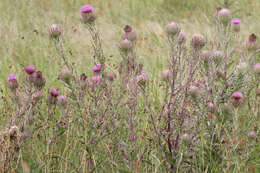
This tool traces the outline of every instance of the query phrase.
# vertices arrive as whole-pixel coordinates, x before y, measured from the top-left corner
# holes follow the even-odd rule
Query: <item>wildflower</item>
[[[256,38],[257,38],[255,34],[251,34],[248,39],[246,43],[246,47],[248,50],[249,51],[254,51],[258,49],[258,42],[257,44]]]
[[[125,39],[120,43],[119,48],[121,51],[127,52],[131,50],[133,46],[131,41],[127,39]]]
[[[231,11],[229,9],[221,8],[219,10],[218,8],[217,17],[218,21],[223,24],[226,25],[230,22],[231,18]]]
[[[101,77],[98,75],[94,75],[96,76],[92,76],[91,79],[92,84],[97,84],[101,82]]]
[[[243,95],[242,93],[237,91],[238,92],[234,92],[231,97],[231,103],[234,104],[232,105],[236,107],[237,106],[241,104],[242,103]]]
[[[200,56],[201,60],[205,62],[209,62],[210,60],[213,56],[213,52],[212,51],[204,50],[200,53]]]
[[[36,67],[34,66],[27,66],[24,68],[25,72],[29,75],[31,75],[36,71]]]
[[[135,32],[133,32],[131,26],[127,25],[124,27],[124,33],[122,35],[122,39],[125,40],[126,39],[131,41],[134,42],[136,41],[137,36]]]
[[[241,19],[237,18],[233,18],[235,19],[232,19],[231,24],[231,28],[232,26],[233,31],[237,32],[241,31],[240,30]]]
[[[166,25],[165,30],[165,31],[168,37],[169,36],[174,36],[178,34],[179,34],[179,33],[181,29],[179,25],[180,24],[174,23],[176,22],[171,22],[171,23]]]
[[[205,45],[206,41],[204,40],[203,36],[202,36],[198,34],[194,34],[191,39],[190,43],[192,48],[197,51],[202,49]]]
[[[255,93],[256,91],[256,96],[260,96],[260,89],[256,89],[256,90]]]
[[[51,24],[53,25],[49,26],[48,30],[50,38],[55,39],[59,39],[60,35],[61,35],[61,31],[60,27],[56,24]]]
[[[142,71],[140,75],[137,76],[137,83],[141,85],[145,85],[148,80],[148,77],[146,72]]]
[[[256,63],[255,65],[254,63],[253,69],[255,73],[256,74],[260,74],[260,63]]]
[[[95,21],[96,17],[95,13],[94,12],[94,8],[90,5],[87,5],[83,6],[80,8],[81,20],[83,23],[93,23]]]
[[[17,137],[19,132],[19,128],[16,126],[11,126],[9,130],[9,134],[11,139],[13,139]]]
[[[16,75],[14,74],[12,74],[8,76],[8,87],[12,90],[13,90],[17,89],[19,85],[17,79]]]
[[[55,89],[51,89],[49,93],[50,93],[50,94],[48,98],[48,104],[50,105],[58,103],[57,102],[57,98],[59,94],[59,90]]]
[[[112,72],[110,72],[107,77],[109,81],[113,81],[116,77],[116,75]]]
[[[92,70],[95,74],[99,74],[101,70],[101,64],[99,64],[95,65],[92,69]]]
[[[43,76],[41,71],[36,71],[38,72],[34,73],[33,78],[33,83],[35,87],[40,89],[44,87],[45,86],[45,82],[46,82],[44,77]]]
[[[207,110],[212,113],[216,112],[217,110],[217,106],[212,102],[208,102],[207,106]]]
[[[60,108],[65,108],[67,103],[67,100],[65,96],[60,96],[57,98],[57,102],[58,106],[62,107]]]

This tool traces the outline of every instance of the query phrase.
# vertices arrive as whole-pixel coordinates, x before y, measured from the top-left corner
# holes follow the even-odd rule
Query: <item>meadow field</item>
[[[73,0],[0,0],[0,173],[93,173],[163,172],[196,173],[260,173],[260,52],[260,0]]]

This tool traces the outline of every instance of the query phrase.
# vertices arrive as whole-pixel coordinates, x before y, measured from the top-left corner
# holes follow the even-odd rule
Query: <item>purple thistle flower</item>
[[[67,100],[65,96],[59,96],[57,99],[57,103],[61,108],[65,108],[67,103]]]
[[[92,75],[91,80],[93,84],[97,84],[97,83],[101,82],[101,77],[99,76],[93,76]]]
[[[36,70],[36,67],[34,66],[26,66],[24,69],[27,74],[29,75],[33,74]]]
[[[232,95],[232,99],[233,98],[237,100],[239,100],[243,98],[243,94],[242,93],[237,91],[238,92],[234,92]]]
[[[8,87],[12,90],[16,90],[14,89],[18,88],[19,84],[18,83],[17,78],[15,74],[12,74],[8,76]]]
[[[101,70],[101,64],[99,64],[95,65],[92,69],[92,70],[94,73],[98,73],[99,74]]]
[[[241,23],[241,19],[237,18],[233,18],[235,19],[232,19],[232,24],[236,24],[236,25]]]
[[[240,29],[241,19],[237,18],[233,18],[235,19],[232,19],[231,23],[232,21],[232,29],[236,32],[240,31]]]
[[[81,13],[90,13],[95,9],[90,5],[85,5],[81,7],[80,10]]]
[[[51,96],[56,97],[59,95],[59,90],[55,89],[51,89],[50,92]]]

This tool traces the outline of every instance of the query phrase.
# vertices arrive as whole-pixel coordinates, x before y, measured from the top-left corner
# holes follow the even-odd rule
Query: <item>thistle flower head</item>
[[[232,19],[231,24],[231,28],[232,26],[233,31],[237,32],[241,30],[240,29],[241,19],[237,18],[233,18],[235,19]]]
[[[55,89],[51,89],[50,91],[50,95],[54,97],[58,97],[59,93],[59,90]]]
[[[146,72],[142,71],[140,74],[140,75],[137,76],[137,83],[142,85],[146,84],[146,83],[148,80],[148,76]]]
[[[94,8],[90,5],[84,5],[86,6],[82,6],[80,9],[80,17],[82,22],[84,23],[88,23],[90,24],[94,22],[96,18],[96,16],[94,12]]]
[[[192,48],[197,51],[200,50],[205,46],[206,42],[202,35],[196,34],[194,34],[191,39],[190,42]]]
[[[181,30],[180,25],[174,22],[170,22],[172,23],[166,25],[165,30],[166,34],[169,36],[174,36],[178,34],[179,34],[180,30]]]
[[[116,75],[112,72],[110,72],[107,76],[107,77],[109,81],[113,81],[116,77]]]
[[[225,57],[225,53],[222,51],[218,50],[214,50],[212,55],[213,61],[217,64],[221,63],[224,59]]]
[[[85,89],[87,85],[87,77],[85,73],[82,73],[80,76],[79,84],[81,88],[81,89]]]
[[[193,97],[198,97],[200,94],[200,88],[198,86],[194,85],[193,84],[190,88],[190,95]]]
[[[127,39],[125,39],[122,41],[121,42],[119,45],[119,49],[122,51],[126,52],[130,51],[133,47],[133,45],[131,41]]]
[[[60,36],[62,31],[61,32],[61,28],[56,24],[51,24],[53,25],[49,26],[48,30],[50,38],[55,39],[59,39]]]
[[[34,66],[28,66],[24,67],[25,72],[29,75],[33,74],[36,70],[36,67]]]
[[[16,90],[14,89],[18,88],[19,84],[18,83],[17,78],[15,74],[12,74],[8,76],[8,87],[12,90]]]
[[[96,73],[100,73],[101,69],[101,64],[96,64],[92,69],[93,72]]]
[[[200,59],[201,57],[202,61],[207,62],[211,61],[210,60],[213,56],[213,52],[208,50],[203,50],[200,54]]]
[[[231,97],[231,102],[233,105],[233,106],[237,107],[238,106],[242,103],[243,95],[241,92],[237,91],[233,93]]]
[[[260,63],[255,63],[257,64],[254,64],[253,68],[255,73],[256,74],[260,74]]]
[[[247,137],[253,138],[257,138],[257,134],[254,130],[250,130],[247,135],[249,136]]]
[[[217,13],[217,18],[219,21],[221,23],[225,25],[226,25],[230,22],[231,18],[231,12],[230,10],[225,8],[222,8],[218,10]]]
[[[63,108],[66,106],[67,102],[67,98],[64,96],[60,96],[57,98],[57,102],[58,106],[62,107]]]
[[[94,8],[90,5],[85,5],[81,7],[80,10],[81,13],[89,13],[93,12]]]
[[[246,47],[248,50],[249,51],[254,51],[258,49],[258,47],[259,47],[257,42],[256,39],[257,38],[255,34],[253,34],[255,33],[251,34],[246,42]]]
[[[38,72],[34,73],[33,78],[33,82],[34,86],[40,89],[44,87],[45,86],[45,82],[46,82],[44,77],[43,76],[41,71],[36,71]]]
[[[35,91],[32,96],[32,99],[34,103],[37,103],[43,96],[42,92],[38,90],[39,91]]]

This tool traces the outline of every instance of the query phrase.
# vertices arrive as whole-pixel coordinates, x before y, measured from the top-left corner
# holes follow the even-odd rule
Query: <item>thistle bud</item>
[[[140,75],[137,76],[137,83],[141,85],[145,85],[147,83],[148,79],[147,73],[142,71]]]
[[[19,86],[16,75],[12,74],[8,76],[8,87],[12,90],[16,90],[18,87]]]
[[[217,18],[219,22],[225,25],[226,25],[230,22],[231,18],[231,11],[228,9],[222,8],[218,10],[217,14]]]
[[[185,36],[184,32],[179,32],[178,39],[178,44],[180,45],[184,45],[186,42],[186,34]]]
[[[133,32],[131,26],[127,25],[124,27],[124,33],[122,35],[122,39],[125,40],[126,39],[131,41],[134,42],[136,41],[137,36],[135,32]]]
[[[258,48],[258,44],[256,40],[256,38],[257,38],[255,34],[251,34],[246,42],[246,47],[248,50],[249,51],[256,51]]]
[[[203,37],[203,36],[196,34],[194,34],[191,39],[190,43],[192,48],[196,51],[200,50],[205,46],[206,42]]]
[[[87,77],[85,73],[81,74],[79,82],[79,84],[81,88],[81,89],[85,89],[87,85]]]
[[[214,50],[216,51],[213,51],[212,57],[213,61],[217,64],[220,64],[222,61],[223,63],[223,61],[225,57],[225,53],[224,52],[219,50]]]
[[[65,96],[59,96],[57,99],[57,105],[61,108],[65,108],[67,104],[67,100]]]
[[[71,78],[72,78],[72,71],[70,69],[66,68],[65,68],[61,70],[59,74],[59,79],[60,79],[65,82],[68,83],[69,83]]]
[[[239,32],[240,30],[241,19],[237,18],[233,18],[235,19],[232,19],[231,24],[232,30],[236,32]]]
[[[37,103],[43,96],[42,92],[38,90],[39,91],[35,91],[32,96],[32,99],[34,103]]]
[[[231,102],[233,105],[233,106],[237,107],[238,106],[242,103],[243,95],[242,93],[237,91],[238,92],[234,92],[231,97]]]
[[[190,88],[190,95],[193,97],[198,97],[200,94],[200,88],[194,85],[193,84]]]
[[[130,51],[133,47],[132,42],[130,40],[126,39],[125,39],[120,43],[119,48],[120,50],[126,52]]]
[[[27,66],[24,68],[25,72],[29,75],[32,75],[36,70],[35,66]]]
[[[179,33],[181,29],[179,25],[180,24],[174,23],[176,22],[171,22],[171,23],[166,25],[165,30],[165,31],[168,37],[169,36],[174,36],[178,34],[179,34]]]
[[[84,5],[86,6],[82,6],[80,9],[81,21],[84,23],[88,23],[90,24],[94,22],[96,18],[96,16],[94,12],[94,8],[90,5]]]
[[[51,27],[50,25],[48,30],[50,38],[55,39],[59,39],[59,38],[61,35],[61,31],[60,27],[56,24],[52,24]]]
[[[255,65],[254,63],[253,69],[256,75],[257,73],[259,76],[260,72],[260,63],[256,63]]]
[[[42,72],[41,71],[37,71],[37,72],[33,74],[33,83],[36,88],[40,89],[44,87],[45,86],[45,82],[46,82],[44,77],[42,76]]]

